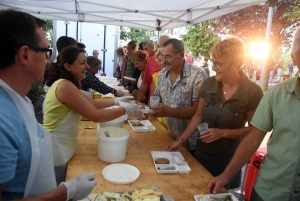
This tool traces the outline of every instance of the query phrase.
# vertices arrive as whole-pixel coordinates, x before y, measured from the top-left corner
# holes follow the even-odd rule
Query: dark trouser
[[[250,197],[250,201],[263,201],[263,200],[257,193],[253,187],[252,192]]]
[[[61,182],[65,182],[66,180],[66,175],[67,171],[68,163],[65,165],[59,166],[55,166],[54,168],[55,174],[57,185],[58,186]]]
[[[200,150],[196,148],[194,154],[194,156],[203,167],[205,168],[215,177],[219,175],[223,172],[230,161],[232,157],[230,154],[228,157],[226,153],[220,154],[222,153],[211,154],[205,153]],[[241,176],[241,170],[235,175],[234,175],[225,187],[227,189],[232,189],[237,188],[240,186]]]
[[[191,150],[189,151],[194,157],[194,154],[195,150]]]

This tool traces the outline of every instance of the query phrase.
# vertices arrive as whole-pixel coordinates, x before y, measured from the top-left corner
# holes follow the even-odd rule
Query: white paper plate
[[[137,180],[140,174],[139,170],[135,167],[131,165],[125,164],[113,164],[108,166],[107,166],[103,169],[102,173],[104,178],[108,181],[115,184],[127,184],[132,183]]]
[[[234,201],[238,201],[236,197],[231,193],[220,193],[216,194],[209,194],[195,195],[194,197],[195,201],[212,201],[216,199],[220,199],[223,198],[228,195],[231,195],[232,200]],[[211,198],[208,196],[212,196],[212,198]]]

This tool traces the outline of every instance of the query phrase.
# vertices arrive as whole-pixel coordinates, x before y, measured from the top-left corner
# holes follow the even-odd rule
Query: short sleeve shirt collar
[[[249,87],[250,87],[248,81],[248,77],[242,72],[244,71],[239,70],[239,73],[241,77],[239,86],[236,92],[230,99],[235,99],[241,101],[245,103],[247,103],[249,99],[248,95]],[[207,93],[214,93],[219,95],[219,97],[221,92],[220,87],[221,83],[220,81],[214,80],[211,84],[211,88],[209,89],[207,89]]]

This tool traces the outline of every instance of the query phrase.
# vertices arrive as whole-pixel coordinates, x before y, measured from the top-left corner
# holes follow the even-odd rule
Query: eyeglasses
[[[41,51],[46,52],[46,58],[49,59],[51,58],[52,54],[52,49],[48,48],[44,48],[40,47],[32,48],[31,47],[29,48],[37,52]]]
[[[225,65],[223,64],[227,62],[220,63],[222,62],[213,61],[211,58],[210,61],[214,67],[218,68],[216,69],[221,69],[222,67],[222,65]]]

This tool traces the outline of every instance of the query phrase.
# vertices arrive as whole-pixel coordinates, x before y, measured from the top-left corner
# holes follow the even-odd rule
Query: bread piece
[[[158,158],[155,160],[155,164],[170,164],[170,161],[168,159],[164,158]]]
[[[160,192],[154,191],[154,193],[153,194],[158,196],[161,197],[162,195],[162,193]]]
[[[140,193],[143,197],[147,195],[151,195],[155,193],[154,192],[152,189],[142,189],[140,192]]]

